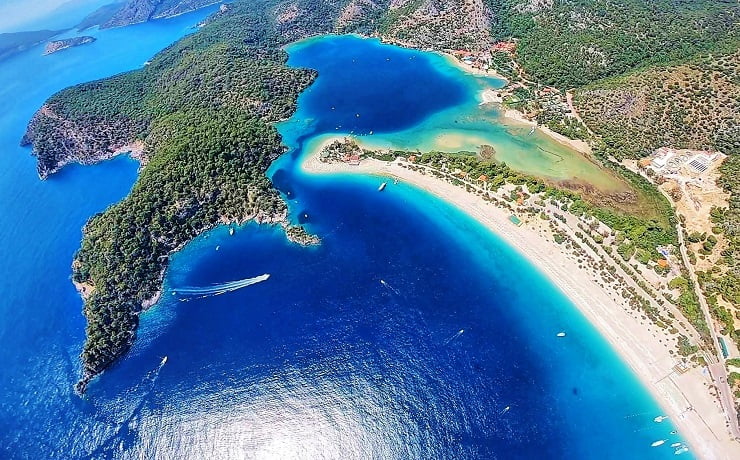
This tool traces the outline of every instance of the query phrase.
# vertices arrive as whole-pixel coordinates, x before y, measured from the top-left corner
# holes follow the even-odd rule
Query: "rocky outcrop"
[[[21,141],[21,145],[33,145],[33,153],[37,158],[37,170],[40,178],[45,179],[68,163],[93,164],[121,153],[121,148],[135,138],[136,132],[141,128],[140,124],[126,119],[114,119],[84,120],[84,123],[67,119],[50,105],[46,103],[33,117]]]
[[[56,40],[48,42],[45,48],[44,55],[48,55],[57,52],[73,47],[82,45],[94,42],[96,39],[90,36],[83,36],[79,37],[75,37],[66,39]]]

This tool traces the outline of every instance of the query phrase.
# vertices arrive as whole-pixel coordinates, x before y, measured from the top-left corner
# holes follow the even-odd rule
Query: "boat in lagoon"
[[[556,334],[557,337],[562,338],[566,336],[566,332],[560,332]]]
[[[388,183],[384,182],[383,183],[382,182],[378,188],[378,191],[382,191],[386,188],[387,184]]]
[[[662,445],[668,440],[664,439],[663,440],[659,440],[655,441],[651,444],[651,447],[657,447]]]

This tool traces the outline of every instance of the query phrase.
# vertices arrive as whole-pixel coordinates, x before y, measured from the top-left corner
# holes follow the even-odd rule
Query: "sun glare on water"
[[[418,435],[415,424],[403,423],[399,414],[392,413],[383,400],[387,398],[372,390],[369,385],[361,384],[366,391],[356,391],[358,382],[353,382],[354,391],[349,394],[333,384],[311,385],[276,377],[253,386],[249,394],[240,391],[229,394],[214,395],[195,402],[185,409],[160,416],[151,414],[142,421],[140,433],[156,433],[156,439],[152,438],[138,446],[157,453],[157,457],[201,458],[282,460],[392,458],[405,457],[416,450]]]

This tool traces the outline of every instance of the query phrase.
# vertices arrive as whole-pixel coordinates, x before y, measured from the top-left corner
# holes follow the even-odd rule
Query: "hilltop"
[[[220,2],[220,0],[127,0],[103,6],[86,17],[78,24],[77,29],[82,30],[98,25],[103,28],[121,27],[144,22],[155,19],[170,17],[196,10],[200,8]]]

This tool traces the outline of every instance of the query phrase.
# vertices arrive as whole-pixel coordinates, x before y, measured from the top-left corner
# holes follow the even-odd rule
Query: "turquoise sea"
[[[310,177],[297,168],[305,144],[341,125],[348,131],[372,130],[380,135],[412,129],[440,112],[471,102],[472,85],[428,55],[347,36],[313,40],[290,49],[290,65],[318,68],[321,77],[300,97],[298,113],[279,127],[291,151],[274,164],[269,174],[289,201],[292,215],[324,240],[319,247],[304,248],[288,243],[278,228],[247,224],[231,235],[222,227],[198,238],[175,256],[166,278],[167,290],[272,274],[269,280],[234,292],[184,303],[169,295],[142,316],[139,338],[127,357],[90,385],[84,399],[71,390],[81,371],[78,357],[85,334],[80,300],[69,280],[71,258],[79,243],[81,226],[92,215],[125,196],[135,179],[137,165],[124,157],[92,167],[69,166],[45,182],[38,181],[30,151],[17,146],[29,118],[48,96],[64,87],[137,67],[207,14],[207,10],[163,21],[97,33],[98,42],[44,58],[36,48],[0,64],[0,307],[0,458],[201,458],[316,459],[673,458],[673,449],[649,447],[657,439],[681,440],[669,423],[652,422],[661,410],[615,353],[568,300],[523,258],[474,221],[434,197],[401,183],[377,193],[378,179],[369,177]],[[554,337],[561,330],[569,331],[566,340]]]

